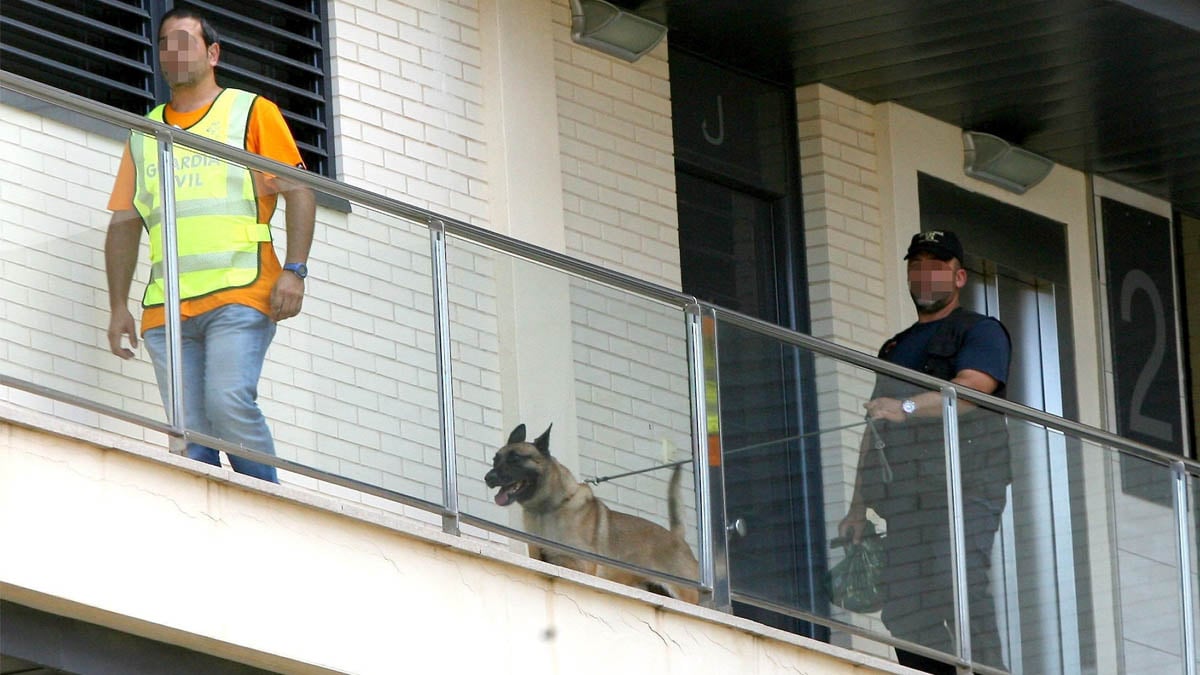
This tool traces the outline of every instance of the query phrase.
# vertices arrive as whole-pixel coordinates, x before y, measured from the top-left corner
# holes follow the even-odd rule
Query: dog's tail
[[[681,537],[685,536],[685,526],[682,515],[680,503],[680,499],[682,468],[680,464],[676,464],[674,468],[669,482],[668,499],[668,510],[670,529],[673,533]]]

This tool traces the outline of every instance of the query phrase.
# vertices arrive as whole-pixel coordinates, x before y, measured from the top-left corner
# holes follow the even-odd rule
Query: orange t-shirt
[[[258,277],[248,286],[221,290],[197,298],[181,301],[181,319],[187,319],[227,304],[244,304],[255,308],[270,316],[270,294],[281,271],[281,266],[271,242],[261,242],[260,247],[260,267]],[[277,105],[260,96],[253,103],[248,121],[246,150],[286,164],[303,168],[303,162],[291,133]],[[136,171],[127,142],[108,205],[110,211],[134,210]],[[274,176],[254,171],[255,194],[257,195],[259,222],[269,223],[276,207],[278,192]],[[212,105],[187,113],[175,112],[169,103],[164,110],[164,122],[186,130],[200,122]],[[165,324],[164,306],[146,307],[142,317],[142,332]]]

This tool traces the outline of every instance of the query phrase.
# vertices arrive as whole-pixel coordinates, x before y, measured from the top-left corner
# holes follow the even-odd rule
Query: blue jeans
[[[232,303],[182,321],[182,347],[184,423],[186,428],[238,444],[271,455],[275,454],[273,439],[265,418],[257,404],[257,385],[267,350],[276,332],[276,323],[257,309]],[[159,327],[146,331],[144,340],[154,366],[163,402],[167,406],[169,385],[165,328]],[[236,472],[278,483],[276,467],[230,455],[230,463]],[[189,458],[220,466],[219,454],[215,449],[196,443],[188,443],[186,453]]]

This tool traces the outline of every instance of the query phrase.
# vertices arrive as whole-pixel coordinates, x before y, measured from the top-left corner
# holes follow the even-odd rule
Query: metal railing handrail
[[[275,161],[253,153],[80,96],[0,69],[0,87],[121,127],[155,136],[168,135],[175,143],[204,152],[218,158],[282,177],[315,190],[428,227],[440,227],[450,234],[505,253],[652,299],[682,309],[696,302],[693,297],[681,292],[526,242],[364,189]]]
[[[761,598],[752,594],[736,591],[733,596],[738,602],[774,612],[781,615],[828,627],[835,627],[839,630],[877,642],[902,649],[953,665],[968,666],[967,662],[924,645],[866,628],[784,604]],[[969,664],[971,675],[1012,675],[1009,672],[981,663]]]
[[[334,196],[432,228],[443,228],[447,233],[520,258],[683,309],[696,304],[713,309],[721,319],[775,339],[857,366],[936,390],[945,385],[945,381],[876,358],[868,354],[708,303],[698,302],[693,296],[523,241],[367,190],[311,173],[117,108],[5,71],[0,71],[0,86],[112,124],[153,135],[167,133],[175,141],[221,158],[281,176]],[[1106,431],[951,383],[961,399],[1031,422],[1122,450],[1146,460],[1165,465],[1181,461],[1189,473],[1200,476],[1200,463]]]
[[[1181,529],[1187,525],[1186,474],[1200,475],[1200,463],[1090,426],[992,396],[881,360],[871,355],[697,300],[689,295],[544,248],[360,188],[296,169],[251,153],[87,99],[11,73],[0,71],[0,88],[111,124],[154,136],[165,144],[177,143],[247,167],[285,177],[295,183],[425,227],[435,236],[448,234],[503,253],[692,313],[707,315],[755,333],[844,363],[942,392],[948,403],[946,418],[952,425],[957,398],[999,413],[1099,444],[1118,453],[1131,455],[1173,468],[1184,476],[1177,486],[1176,522]],[[437,513],[453,525],[463,521],[528,541],[558,547],[563,545],[541,540],[535,535],[481,519],[448,507],[274,457],[267,458],[254,451],[184,429],[183,437],[285,469]],[[100,403],[0,374],[0,385],[13,386],[121,419],[172,433],[178,431],[153,420],[125,413]],[[699,583],[587,553],[583,556],[673,582],[685,582],[712,593],[714,584],[702,577]],[[946,433],[952,461],[957,450],[956,433]],[[1195,653],[1190,634],[1185,637],[1185,652]],[[956,658],[970,660],[969,646]],[[830,617],[820,617],[817,623],[835,623]],[[699,537],[712,536],[702,525]],[[695,443],[705,429],[697,425]],[[695,459],[701,459],[703,448],[698,445]],[[968,622],[964,616],[959,624],[962,631]],[[702,413],[693,424],[702,425]],[[966,583],[957,578],[956,589]],[[692,395],[705,396],[698,388]],[[1189,560],[1181,555],[1181,567]],[[453,452],[453,444],[442,449]],[[453,489],[452,481],[443,488]]]
[[[208,138],[85,98],[6,71],[0,71],[0,91],[7,90],[104,122],[199,151],[227,161],[272,174],[317,191],[426,227],[434,238],[451,235],[506,254],[683,310],[698,305],[692,296],[485,229],[360,188],[323,177]],[[445,528],[452,528],[460,521],[535,544],[662,581],[707,590],[702,581],[687,579],[575,548],[458,511],[454,505],[439,504],[261,452],[215,437],[186,429],[182,431],[183,441],[200,443],[233,455],[441,515]],[[131,415],[114,408],[0,373],[0,385],[9,386],[171,434],[179,432],[166,423]],[[452,481],[442,489],[454,489]],[[446,406],[445,395],[439,406]]]
[[[1189,473],[1200,476],[1200,462],[1164,451],[1149,445],[1128,439],[1110,432],[972,389],[914,370],[885,361],[860,351],[795,331],[727,309],[714,306],[718,319],[771,338],[868,370],[919,385],[933,391],[949,387],[953,388],[959,398],[1014,418],[1048,427],[1054,430],[1092,441],[1165,466],[1182,463]]]
[[[31,382],[0,373],[0,386],[14,388],[45,398],[62,402],[74,407],[100,414],[164,434],[173,433],[172,427],[166,422],[124,411],[124,410],[73,394],[39,384]]]

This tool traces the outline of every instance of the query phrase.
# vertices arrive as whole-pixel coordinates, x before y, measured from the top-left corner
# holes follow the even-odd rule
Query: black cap
[[[908,260],[919,252],[929,252],[940,260],[947,261],[953,258],[957,258],[961,264],[964,260],[964,253],[963,248],[958,238],[953,232],[946,230],[932,230],[919,233],[913,236],[904,259]]]

